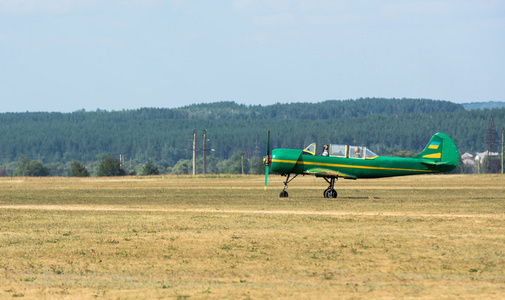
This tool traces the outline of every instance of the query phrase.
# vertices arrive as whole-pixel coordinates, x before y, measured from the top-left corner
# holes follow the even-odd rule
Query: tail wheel
[[[281,191],[279,195],[280,198],[287,198],[288,196],[288,192],[286,191]]]

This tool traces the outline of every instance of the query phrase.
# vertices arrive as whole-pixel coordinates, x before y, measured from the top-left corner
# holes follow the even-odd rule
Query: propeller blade
[[[267,164],[265,172],[265,186],[264,188],[266,191],[267,187],[267,183],[269,170],[269,166]]]
[[[265,174],[265,186],[264,188],[266,191],[267,187],[268,175],[269,171],[270,157],[270,130],[268,130],[267,137],[267,143],[266,158],[265,165],[266,163]]]

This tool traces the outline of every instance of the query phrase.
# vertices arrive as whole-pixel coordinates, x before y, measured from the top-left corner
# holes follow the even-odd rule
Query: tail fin
[[[443,133],[436,133],[430,140],[424,150],[413,158],[419,159],[423,164],[439,166],[441,172],[445,172],[453,170],[457,166],[459,158],[459,153],[454,143],[450,137]]]

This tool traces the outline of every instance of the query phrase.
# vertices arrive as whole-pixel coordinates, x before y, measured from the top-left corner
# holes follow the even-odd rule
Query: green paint
[[[325,177],[332,178],[341,177],[349,179],[366,178],[376,178],[385,177],[447,172],[452,170],[457,166],[458,162],[459,154],[453,141],[446,135],[442,133],[437,133],[431,138],[426,147],[422,152],[412,158],[390,157],[379,156],[365,159],[359,158],[330,157],[307,154],[303,150],[285,149],[276,149],[272,151],[272,157],[270,169],[274,172],[283,175],[292,173],[295,174],[310,174],[319,177]]]

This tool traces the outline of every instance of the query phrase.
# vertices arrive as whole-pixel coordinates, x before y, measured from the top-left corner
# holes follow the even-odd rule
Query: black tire
[[[288,196],[288,192],[286,191],[281,191],[279,195],[280,198],[287,198]]]
[[[337,198],[337,192],[333,189],[326,189],[324,192],[324,197],[327,198]]]

